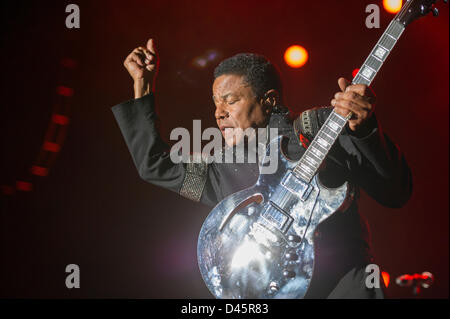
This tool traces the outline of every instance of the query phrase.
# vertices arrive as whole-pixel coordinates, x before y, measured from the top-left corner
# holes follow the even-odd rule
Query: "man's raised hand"
[[[139,98],[154,91],[155,81],[158,69],[159,60],[156,53],[154,41],[153,39],[149,39],[145,48],[143,47],[139,47],[133,50],[127,57],[124,62],[125,67],[134,81],[134,86],[135,98]]]

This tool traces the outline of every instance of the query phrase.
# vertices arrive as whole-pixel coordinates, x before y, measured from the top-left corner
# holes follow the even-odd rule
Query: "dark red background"
[[[110,109],[114,105],[132,97],[132,83],[122,64],[125,57],[134,47],[145,44],[148,37],[155,37],[161,61],[157,98],[163,133],[167,140],[171,129],[180,126],[192,129],[192,119],[202,119],[203,128],[214,126],[211,90],[213,65],[201,70],[192,68],[189,61],[213,48],[227,57],[239,52],[255,52],[265,55],[280,68],[285,87],[286,104],[296,112],[313,106],[327,105],[337,89],[338,76],[351,77],[352,70],[359,67],[393,16],[381,9],[381,29],[365,28],[365,5],[382,1],[151,1],[129,0],[125,1],[75,1],[81,8],[81,29],[75,30],[65,29],[66,1],[1,1],[1,71],[2,80],[0,185],[13,185],[18,180],[26,180],[41,145],[49,122],[57,87],[61,82],[59,60],[66,56],[78,61],[71,85],[75,90],[71,105],[69,133],[57,160],[46,177],[33,179],[33,192],[18,192],[11,196],[1,195],[1,297],[104,298],[211,298],[200,276],[196,259],[197,234],[209,209],[140,180]],[[374,250],[379,264],[394,277],[404,273],[429,271],[436,275],[436,283],[422,294],[424,298],[448,298],[448,212],[448,139],[449,77],[448,6],[441,5],[441,17],[428,17],[415,22],[407,30],[372,86],[378,96],[377,115],[384,129],[405,153],[413,173],[414,193],[407,205],[397,210],[384,208],[363,194],[360,208],[371,224]],[[310,59],[302,69],[289,69],[282,60],[284,50],[291,44],[300,44],[309,50]],[[81,289],[69,290],[65,287],[65,265],[76,263],[81,267]],[[409,289],[390,285],[387,296],[406,299],[412,296]]]

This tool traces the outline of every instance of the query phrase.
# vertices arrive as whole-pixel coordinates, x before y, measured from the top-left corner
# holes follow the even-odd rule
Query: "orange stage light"
[[[389,273],[382,271],[382,276],[385,286],[388,287],[389,285],[390,280],[390,276]]]
[[[306,49],[301,46],[297,45],[294,45],[289,47],[286,51],[284,55],[285,62],[291,67],[296,68],[302,67],[307,61],[308,59],[308,53]]]
[[[403,2],[402,0],[383,0],[383,5],[386,11],[387,11],[390,13],[395,14],[399,12],[402,6]]]

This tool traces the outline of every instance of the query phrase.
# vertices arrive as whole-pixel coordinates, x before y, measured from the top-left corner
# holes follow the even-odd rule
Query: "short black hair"
[[[245,81],[251,86],[257,98],[263,98],[266,92],[271,89],[275,89],[279,94],[280,98],[282,98],[282,85],[279,72],[273,64],[266,58],[264,56],[252,53],[240,53],[222,61],[214,70],[214,79],[217,79],[220,75],[234,74],[243,76]]]

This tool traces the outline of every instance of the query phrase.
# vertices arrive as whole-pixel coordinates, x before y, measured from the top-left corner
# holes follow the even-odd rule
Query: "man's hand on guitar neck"
[[[343,78],[339,78],[338,82],[341,92],[336,93],[333,100],[332,98],[331,103],[337,113],[343,116],[347,116],[351,112],[353,114],[348,123],[350,129],[356,136],[366,136],[368,132],[368,127],[365,125],[372,116],[374,109],[375,95],[371,89],[367,85],[359,84],[351,85],[351,82]]]
[[[154,41],[153,39],[149,39],[145,48],[141,47],[135,48],[127,57],[124,62],[125,67],[134,81],[134,87],[135,99],[139,98],[152,92],[154,92],[155,83],[159,62],[156,51]]]

